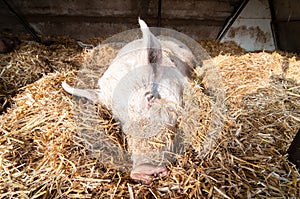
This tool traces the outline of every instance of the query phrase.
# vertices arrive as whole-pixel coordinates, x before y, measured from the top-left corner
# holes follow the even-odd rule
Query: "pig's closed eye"
[[[147,92],[145,93],[145,97],[149,103],[151,101],[155,98],[154,96],[151,92]]]

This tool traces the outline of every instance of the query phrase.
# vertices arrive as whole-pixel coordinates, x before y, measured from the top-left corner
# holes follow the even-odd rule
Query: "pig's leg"
[[[150,184],[152,180],[153,177],[158,177],[156,176],[162,177],[166,176],[168,174],[168,170],[163,166],[157,166],[149,164],[143,164],[135,167],[131,172],[130,177],[134,180],[139,181],[144,184]]]
[[[69,85],[65,82],[62,82],[62,86],[64,89],[64,90],[73,95],[79,96],[80,97],[84,97],[94,102],[95,103],[100,103],[100,90],[93,89],[93,90],[82,89],[74,88]]]

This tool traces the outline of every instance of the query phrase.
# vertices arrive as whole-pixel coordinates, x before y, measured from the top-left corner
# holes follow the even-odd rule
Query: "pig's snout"
[[[154,176],[155,177],[162,177],[167,176],[168,172],[168,170],[163,166],[155,166],[151,164],[143,164],[136,166],[131,172],[130,177],[134,180],[142,183],[143,184],[150,184]]]

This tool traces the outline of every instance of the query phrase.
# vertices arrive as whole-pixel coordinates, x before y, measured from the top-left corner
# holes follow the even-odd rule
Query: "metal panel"
[[[275,48],[273,36],[271,26],[271,16],[269,8],[268,0],[250,0],[238,17],[236,21],[234,22],[225,35],[221,40],[221,42],[228,41],[235,41],[239,45],[248,51],[267,50],[274,50]]]

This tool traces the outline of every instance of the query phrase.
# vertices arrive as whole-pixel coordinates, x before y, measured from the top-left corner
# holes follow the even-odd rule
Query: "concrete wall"
[[[108,0],[91,0],[87,1],[79,0],[62,0],[58,1],[48,0],[17,0],[11,1],[7,0],[15,10],[25,18],[37,32],[43,35],[57,36],[58,35],[68,35],[78,39],[85,39],[98,36],[107,37],[116,33],[133,28],[137,28],[137,17],[140,16],[144,19],[152,26],[157,26],[157,18],[158,0],[118,0],[114,1]],[[206,38],[215,39],[228,18],[239,4],[242,0],[162,0],[161,25],[164,27],[171,28],[182,32],[198,40]],[[5,5],[0,0],[0,29],[19,33],[25,31],[23,27]]]

